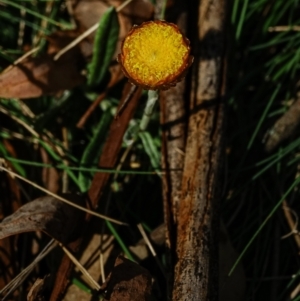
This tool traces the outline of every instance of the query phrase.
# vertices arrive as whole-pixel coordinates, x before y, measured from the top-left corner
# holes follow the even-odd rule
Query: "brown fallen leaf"
[[[63,90],[70,89],[84,82],[84,78],[79,72],[75,61],[69,56],[63,56],[57,61],[53,61],[51,56],[48,55],[44,55],[39,57],[29,57],[20,63],[10,67],[5,71],[0,74],[0,97],[5,98],[32,98],[47,94],[55,94]]]
[[[48,36],[44,38],[48,41],[47,54],[52,55],[56,54],[57,52],[66,46],[70,43],[76,38],[80,35],[80,33],[78,29],[74,29],[76,30],[59,30],[54,32]],[[74,51],[74,49],[79,50],[79,48],[77,47],[73,47],[75,48],[70,51]]]
[[[57,61],[53,61],[53,56],[62,48],[68,44],[80,34],[77,30],[66,30],[64,31],[57,31],[44,38],[48,41],[47,53],[39,57],[29,57],[16,64],[10,66],[0,74],[0,97],[9,98],[32,98],[47,94],[56,94],[64,90],[72,88],[84,82],[84,78],[80,72],[80,67],[84,61],[80,49],[81,45],[73,48],[64,55]]]
[[[140,24],[145,21],[149,20],[153,17],[154,8],[153,4],[147,0],[134,0],[123,8],[118,15],[120,27],[119,38],[119,42],[115,53],[115,57],[119,52],[121,43],[131,28],[135,24]],[[116,0],[110,0],[106,1],[96,0],[78,0],[73,5],[74,17],[80,30],[83,31],[89,28],[95,24],[99,21],[101,17],[110,6],[118,7],[124,1]],[[88,48],[85,44],[85,55],[87,56],[92,54],[92,47]],[[92,33],[87,39],[92,44],[95,34],[96,33]]]
[[[12,280],[13,276],[16,272],[18,266],[17,255],[17,251],[15,247],[17,241],[17,237],[11,237],[0,240],[0,288],[2,288],[6,285]],[[17,182],[13,180],[10,176],[4,173],[0,173],[0,186],[2,187],[1,194],[0,219],[2,219],[16,210],[21,206],[21,197],[20,188]],[[17,157],[15,149],[13,145],[10,140],[3,139],[2,142],[4,146],[11,156]],[[13,166],[7,161],[7,165],[13,170]]]
[[[148,271],[137,264],[127,259],[122,256],[118,256],[115,262],[115,265],[112,271],[109,275],[106,281],[101,288],[101,291],[104,292],[105,297],[104,300],[107,301],[150,301],[151,299],[152,281],[150,273]]]
[[[43,231],[60,242],[65,243],[74,240],[78,227],[82,223],[80,222],[84,217],[84,213],[81,211],[51,196],[45,196],[34,200],[24,205],[11,215],[5,218],[0,224],[0,239],[21,233],[33,231]],[[82,197],[76,194],[64,194],[64,197],[78,204],[82,205],[84,201]]]

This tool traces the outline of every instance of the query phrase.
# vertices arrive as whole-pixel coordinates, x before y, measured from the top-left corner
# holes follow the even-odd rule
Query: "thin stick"
[[[79,36],[69,44],[58,52],[54,57],[53,60],[55,61],[59,59],[62,55],[71,49],[75,46],[92,33],[98,28],[99,24],[100,23],[96,23],[82,34]]]
[[[59,243],[59,245],[70,259],[76,266],[80,271],[89,283],[92,288],[96,290],[100,290],[100,286],[92,277],[89,273],[74,256],[62,243]]]
[[[20,9],[20,14],[22,19],[21,20],[19,24],[19,28],[17,44],[20,49],[22,45],[23,44],[25,28],[25,20],[24,22],[26,15],[26,11],[24,9]]]
[[[24,60],[31,55],[37,51],[38,51],[39,47],[34,47],[34,48],[27,52],[15,61],[14,62],[14,63],[8,66],[2,73],[8,72],[10,70],[16,65],[20,63],[20,62]]]
[[[100,251],[100,267],[101,277],[102,283],[104,283],[106,279],[105,274],[104,265],[103,254],[101,249]]]
[[[92,26],[79,36],[69,44],[58,52],[54,57],[54,61],[58,60],[63,54],[75,46],[92,33],[97,30],[98,26],[99,26],[99,22],[98,22]],[[116,12],[119,12],[133,0],[127,0],[117,8],[116,7]]]
[[[81,128],[83,128],[87,120],[90,116],[93,111],[97,108],[99,104],[106,96],[109,91],[123,78],[124,78],[124,75],[120,67],[121,66],[118,66],[118,70],[116,72],[112,72],[112,75],[110,80],[106,88],[96,99],[90,106],[82,116],[76,125],[76,127]]]
[[[90,214],[101,218],[112,222],[121,225],[125,225],[127,226],[128,224],[117,220],[98,213],[78,205],[73,203],[70,201],[46,189],[31,181],[8,169],[0,165],[0,170],[6,171],[8,173],[19,179],[20,179],[34,187],[46,193],[47,194],[52,196],[59,200],[64,202],[67,204]]]
[[[120,5],[116,8],[116,12],[119,12],[129,4],[132,0],[128,0],[126,1]]]
[[[135,93],[138,87],[136,85],[132,85],[130,90],[126,97],[121,105],[120,109],[117,112],[115,116],[115,119],[117,119],[121,114],[124,110]]]
[[[58,244],[53,238],[32,262],[24,269],[13,279],[3,288],[1,289],[0,294],[1,296],[4,292],[8,291],[5,295],[1,300],[4,301],[18,286],[22,284],[29,274],[34,268],[45,256],[49,254],[49,252],[53,250]]]
[[[116,168],[116,171],[120,171],[126,159],[134,144],[135,143],[131,143],[126,149],[123,154],[119,162],[119,163]],[[114,180],[115,182],[118,176],[118,173],[115,173],[113,178]]]
[[[34,48],[25,53],[25,54],[16,60],[13,64],[13,65],[17,65],[18,64],[28,57],[34,53],[39,50],[39,47],[34,47]],[[6,68],[5,72],[7,70]]]
[[[298,249],[300,249],[300,239],[297,228],[298,226],[298,217],[296,213],[296,212],[289,208],[288,204],[287,203],[285,199],[282,205],[282,208],[284,212],[284,215],[291,230],[290,233],[286,234],[280,238],[284,239],[292,235],[294,235],[294,238],[297,245]],[[292,216],[292,214],[293,214],[295,218],[295,222]]]
[[[92,103],[86,111],[82,116],[76,125],[77,128],[83,128],[86,121],[94,110],[96,109],[102,100],[106,97],[107,93],[107,91],[105,91],[99,95],[96,99],[96,100],[92,102]]]
[[[294,290],[290,293],[290,299],[288,300],[294,300],[295,297],[299,294],[300,288],[300,284],[298,284]]]
[[[34,130],[31,126],[26,123],[21,119],[13,115],[7,110],[4,107],[0,106],[0,112],[8,116],[15,121],[21,125],[36,138],[40,138],[40,137],[39,133]]]
[[[63,170],[62,181],[62,192],[65,193],[68,191],[69,183],[69,181],[67,171],[66,169]],[[63,127],[62,129],[63,145],[66,151],[67,150],[69,149],[68,136],[68,131],[66,127]],[[65,160],[64,158],[63,163],[64,165],[68,166],[69,164],[68,160]]]
[[[55,151],[56,150],[58,154],[62,157],[66,156],[62,148],[58,145],[53,144],[49,139],[48,137],[42,136],[37,132],[29,125],[22,120],[15,116],[10,114],[10,112],[1,106],[0,107],[0,112],[7,115],[8,116],[12,119],[14,120],[21,125],[34,136],[37,140],[36,140],[33,138],[32,142],[34,143],[38,141],[39,138],[42,141],[40,142],[46,143],[49,147]],[[45,130],[45,132],[49,137],[54,139],[52,133]],[[23,103],[22,109],[24,109],[25,108],[25,104]],[[29,115],[32,119],[33,117]]]
[[[146,233],[145,232],[143,227],[142,224],[138,224],[137,226],[143,238],[149,249],[151,253],[158,265],[163,275],[166,277],[166,275],[163,267],[157,256],[157,255]]]
[[[294,31],[300,31],[300,26],[296,26],[297,25],[293,26],[279,26],[269,27],[268,30],[270,32],[277,32]]]

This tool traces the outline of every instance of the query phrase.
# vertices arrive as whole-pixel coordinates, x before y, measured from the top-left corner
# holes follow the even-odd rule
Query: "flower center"
[[[185,65],[186,59],[189,54],[189,49],[185,42],[181,33],[174,27],[166,23],[162,23],[149,22],[146,26],[135,29],[125,40],[123,45],[124,67],[130,76],[138,81],[151,87],[155,86],[165,81],[170,82],[177,76],[181,68]]]

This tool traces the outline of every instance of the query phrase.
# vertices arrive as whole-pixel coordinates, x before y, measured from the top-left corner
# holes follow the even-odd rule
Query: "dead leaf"
[[[80,33],[79,30],[67,30],[61,31],[63,30],[59,30],[55,32],[54,32],[50,35],[45,37],[45,39],[49,42],[47,50],[47,54],[52,55],[56,54],[57,52],[66,46],[79,36]],[[73,47],[71,51],[75,51],[73,49]]]
[[[0,241],[0,267],[1,265],[0,274],[0,288],[2,288],[9,283],[12,279],[17,269],[18,264],[17,260],[18,256],[14,247],[17,240],[17,236],[13,238],[6,238]],[[16,210],[21,206],[21,198],[20,189],[17,182],[12,179],[11,177],[4,173],[1,173],[0,178],[0,186],[7,189],[1,189],[0,220],[6,216],[10,214]],[[9,140],[3,139],[3,143],[6,149],[12,157],[16,157],[16,152],[14,147]],[[7,162],[8,167],[13,168],[10,162]]]
[[[153,17],[154,8],[153,4],[149,1],[145,0],[134,0],[123,8],[118,15],[120,27],[119,40],[116,51],[115,56],[119,53],[121,43],[131,28],[135,24],[140,24],[145,21],[149,20]],[[73,8],[74,12],[74,17],[77,22],[79,28],[83,31],[89,28],[98,22],[106,10],[111,6],[118,7],[123,1],[113,0],[104,1],[98,0],[85,0],[83,1],[77,1]],[[94,37],[95,33],[89,36],[88,39],[92,44]],[[85,55],[88,55],[88,49],[86,46],[85,51]],[[92,46],[89,51],[90,56],[92,53]]]
[[[49,281],[50,280],[49,275],[44,277],[43,279],[39,278],[36,280],[30,289],[27,295],[27,301],[44,301],[46,300],[44,296],[43,297],[43,292]]]
[[[84,77],[80,73],[76,65],[76,61],[69,57],[63,56],[57,61],[53,61],[51,56],[47,55],[44,55],[40,57],[31,57],[14,66],[9,67],[8,69],[0,74],[0,97],[5,98],[32,98],[47,94],[55,94],[63,90],[70,89],[78,85],[84,81]]]
[[[265,135],[264,140],[265,148],[266,152],[270,152],[276,149],[281,143],[289,138],[295,134],[299,130],[300,118],[300,92],[299,92],[296,100],[290,107],[274,124],[268,131]]]
[[[45,196],[34,200],[24,205],[11,215],[5,218],[0,224],[0,239],[21,233],[35,231],[42,231],[48,234],[62,243],[66,243],[73,239],[78,229],[76,226],[80,224],[84,216],[83,212],[51,196]],[[78,204],[82,205],[84,199],[80,196],[76,194],[65,194],[64,197]]]
[[[118,256],[116,260],[114,268],[101,288],[101,291],[104,291],[105,296],[104,301],[150,301],[151,296],[152,284],[152,279],[150,274],[148,271],[137,264],[127,259],[122,256]]]
[[[76,86],[84,82],[84,78],[81,74],[80,66],[82,65],[83,59],[79,46],[73,48],[64,55],[58,61],[53,61],[53,57],[59,50],[67,45],[80,34],[79,32],[74,30],[67,30],[65,31],[57,31],[46,37],[48,44],[47,53],[39,57],[30,57],[17,64],[10,66],[0,74],[0,97],[7,98],[33,98],[48,94],[57,94],[67,89],[71,89]]]

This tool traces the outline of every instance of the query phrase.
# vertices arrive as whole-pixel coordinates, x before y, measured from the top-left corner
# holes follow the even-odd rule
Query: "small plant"
[[[190,54],[189,40],[184,36],[175,24],[159,20],[153,21],[145,22],[139,26],[134,26],[122,43],[121,52],[118,56],[118,60],[121,64],[125,74],[133,84],[140,86],[148,90],[165,90],[176,85],[176,83],[183,79],[188,69],[193,62],[193,58]]]

